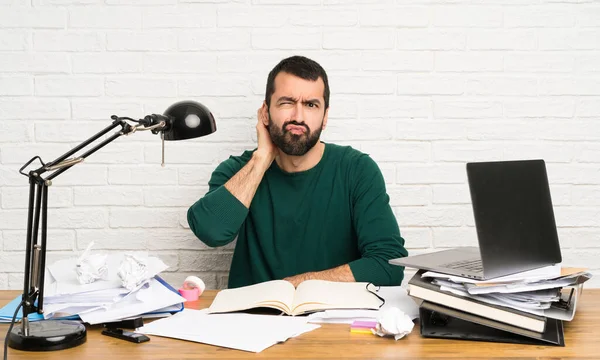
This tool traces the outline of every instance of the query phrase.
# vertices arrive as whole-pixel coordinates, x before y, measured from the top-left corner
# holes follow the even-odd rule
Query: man
[[[408,256],[397,223],[391,208],[380,169],[369,156],[351,148],[320,142],[320,133],[327,125],[330,93],[326,72],[319,64],[305,57],[294,56],[281,61],[269,74],[264,102],[258,112],[257,135],[258,145],[256,149],[228,159],[220,164],[213,173],[209,182],[209,192],[188,209],[188,224],[198,238],[211,247],[223,246],[237,239],[229,276],[229,289],[276,279],[286,279],[296,286],[304,280],[313,279],[349,282],[371,282],[377,285],[399,285],[403,277],[403,268],[387,264],[389,259]]]

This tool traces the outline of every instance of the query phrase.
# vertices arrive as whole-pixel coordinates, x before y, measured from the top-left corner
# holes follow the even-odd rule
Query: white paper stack
[[[184,309],[183,311],[168,318],[157,320],[136,330],[141,333],[190,341],[229,348],[252,352],[260,352],[271,346],[288,339],[313,330],[321,326],[307,323],[307,317],[299,317],[246,314],[208,314],[206,309],[202,310]]]
[[[412,319],[418,318],[419,314],[419,310],[417,305],[414,300],[410,297],[405,289],[400,286],[382,286],[378,288],[377,294],[386,301],[379,310],[340,310],[336,309],[317,312],[308,315],[309,322],[314,323],[336,323],[351,324],[355,321],[374,321],[383,312],[394,307],[400,310]]]
[[[574,268],[561,268],[559,264],[490,280],[480,281],[433,272],[424,272],[421,277],[433,278],[432,284],[439,286],[441,291],[448,292],[460,296],[491,304],[510,308],[532,314],[561,320],[570,321],[574,318],[578,298],[582,290],[583,283],[591,278],[591,274],[584,269]],[[556,306],[560,303],[566,303],[570,306]]]
[[[179,311],[185,299],[155,277],[169,267],[162,260],[156,257],[142,257],[146,264],[143,278],[137,286],[131,290],[123,287],[123,281],[118,274],[119,268],[125,258],[125,254],[112,254],[107,257],[106,265],[108,269],[108,275],[106,279],[100,279],[88,284],[82,284],[78,281],[76,270],[76,258],[61,260],[54,263],[48,267],[45,277],[44,298],[44,319],[56,318],[77,315],[85,322],[93,324],[119,320],[148,313],[165,313]]]

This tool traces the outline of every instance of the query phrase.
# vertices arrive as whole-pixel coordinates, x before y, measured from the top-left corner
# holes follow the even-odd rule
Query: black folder
[[[464,312],[429,302],[423,301],[420,305],[420,333],[424,337],[479,341],[513,343],[537,345],[565,346],[563,324],[561,320],[548,318],[544,333],[536,332]]]

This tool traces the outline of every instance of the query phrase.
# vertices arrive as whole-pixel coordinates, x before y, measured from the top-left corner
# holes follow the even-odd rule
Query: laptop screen
[[[545,164],[544,160],[521,160],[515,161],[481,162],[467,164],[467,172],[473,209],[481,255],[484,266],[485,277],[493,277],[495,273],[506,273],[507,268],[515,272],[561,262],[561,255]]]

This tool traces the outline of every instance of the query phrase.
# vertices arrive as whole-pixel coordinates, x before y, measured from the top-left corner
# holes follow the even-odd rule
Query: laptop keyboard
[[[468,270],[474,272],[482,272],[483,268],[481,259],[476,259],[474,260],[465,260],[449,263],[441,266],[452,269],[461,269]]]

